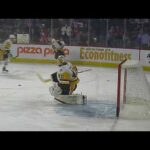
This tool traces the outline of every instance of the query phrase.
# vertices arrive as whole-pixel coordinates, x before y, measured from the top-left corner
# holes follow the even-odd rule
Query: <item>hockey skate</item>
[[[2,71],[3,72],[8,72],[8,71],[5,66],[4,68],[3,66]]]

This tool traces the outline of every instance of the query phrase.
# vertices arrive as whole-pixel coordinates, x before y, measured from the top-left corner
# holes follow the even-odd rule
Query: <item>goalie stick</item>
[[[36,74],[40,81],[46,83],[51,81],[51,79],[50,78],[46,79],[45,79],[38,73],[36,73]]]
[[[77,72],[79,73],[81,73],[93,70],[91,69],[86,69],[88,70],[83,70]]]
[[[36,74],[40,81],[46,83],[52,81],[50,78],[46,79],[45,79],[38,73],[36,73]],[[77,72],[79,73],[81,73],[93,70],[91,69],[86,69],[88,70],[83,70]]]

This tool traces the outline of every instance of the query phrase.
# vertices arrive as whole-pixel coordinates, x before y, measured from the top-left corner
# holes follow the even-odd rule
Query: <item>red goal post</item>
[[[137,119],[145,119],[149,118],[150,120],[150,85],[148,81],[142,65],[139,60],[130,60],[124,59],[118,66],[118,71],[117,90],[117,102],[116,113],[116,117],[121,117]]]
[[[121,73],[122,65],[123,64],[128,60],[126,58],[125,60],[121,62],[118,66],[118,75],[117,90],[117,103],[116,112],[116,116],[119,117],[120,109],[120,100],[121,86],[121,75],[122,71]],[[126,84],[124,84],[124,96],[123,97],[125,103],[125,96],[126,88]],[[126,80],[127,72],[126,68],[125,70],[125,73],[124,80]]]

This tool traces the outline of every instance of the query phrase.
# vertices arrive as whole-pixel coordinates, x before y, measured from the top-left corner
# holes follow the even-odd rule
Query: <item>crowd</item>
[[[81,19],[75,18],[77,19],[0,19],[0,43],[4,41],[11,34],[17,35],[18,34],[30,34],[30,44],[51,44],[51,39],[53,38],[57,39],[64,40],[66,45],[81,46],[99,46],[104,47],[127,48],[135,48],[150,49],[150,19]]]

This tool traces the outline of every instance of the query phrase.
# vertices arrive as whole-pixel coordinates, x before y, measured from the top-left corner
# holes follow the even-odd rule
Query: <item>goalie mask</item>
[[[57,64],[60,65],[66,62],[65,57],[66,56],[60,55],[57,60]]]

